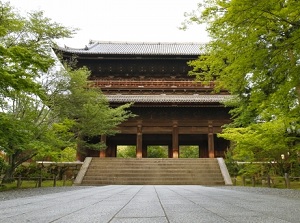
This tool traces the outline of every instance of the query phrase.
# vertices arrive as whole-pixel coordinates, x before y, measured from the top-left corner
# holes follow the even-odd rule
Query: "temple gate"
[[[86,156],[117,157],[117,145],[136,145],[136,158],[147,158],[147,147],[153,145],[164,145],[168,147],[168,158],[178,158],[180,153],[180,146],[185,145],[199,146],[199,158],[205,158],[224,157],[224,153],[229,145],[227,141],[216,136],[222,131],[221,127],[230,122],[229,109],[223,106],[222,102],[230,98],[229,93],[224,90],[217,93],[213,93],[214,82],[207,83],[195,82],[193,77],[188,76],[188,71],[192,69],[187,65],[188,61],[195,60],[201,53],[199,43],[137,43],[115,42],[103,42],[91,41],[89,45],[82,49],[66,48],[60,48],[56,51],[62,53],[64,61],[76,57],[78,67],[85,66],[91,70],[91,80],[94,86],[99,87],[106,96],[111,106],[115,106],[134,101],[131,111],[137,116],[126,121],[119,126],[119,133],[114,136],[99,136],[98,139],[106,143],[107,149],[103,151],[87,151]]]

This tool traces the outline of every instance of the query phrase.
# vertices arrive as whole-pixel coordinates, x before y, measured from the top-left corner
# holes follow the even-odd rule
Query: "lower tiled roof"
[[[127,103],[131,102],[142,103],[221,103],[231,99],[233,97],[230,95],[211,94],[207,95],[200,95],[196,94],[192,95],[169,95],[165,94],[157,95],[125,95],[117,94],[115,95],[106,95],[107,98],[109,102],[114,103]]]

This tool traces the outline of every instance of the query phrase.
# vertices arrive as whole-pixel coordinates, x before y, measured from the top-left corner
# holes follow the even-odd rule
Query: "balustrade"
[[[90,82],[91,86],[95,87],[106,88],[212,88],[215,86],[215,82],[212,81],[208,82],[198,82],[191,80],[176,81],[174,80],[145,80],[141,81],[133,80],[94,80]]]

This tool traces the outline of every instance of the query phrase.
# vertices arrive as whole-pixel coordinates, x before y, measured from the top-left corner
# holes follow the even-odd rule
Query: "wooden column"
[[[136,150],[136,158],[142,158],[143,151],[142,140],[142,125],[140,124],[138,124],[137,129],[137,135]]]
[[[173,158],[173,152],[172,145],[168,145],[168,158]]]
[[[208,149],[206,144],[205,146],[203,145],[199,145],[199,157],[202,158],[208,158],[209,157],[208,153]],[[208,145],[208,140],[207,143]]]
[[[112,146],[110,143],[105,151],[106,153],[106,157],[112,157]]]
[[[107,148],[103,149],[101,149],[99,155],[100,158],[102,158],[106,157],[106,150]],[[104,143],[106,146],[106,135],[101,135],[101,139],[100,139],[102,143]]]
[[[83,162],[84,160],[82,157],[81,153],[77,150],[79,149],[77,149],[76,154],[76,160],[79,161]]]
[[[172,139],[172,146],[173,152],[172,157],[174,158],[178,158],[179,156],[179,147],[178,132],[178,125],[177,121],[173,121]]]
[[[143,143],[142,148],[142,156],[143,158],[147,158],[147,145],[144,145]]]
[[[214,122],[210,121],[208,123],[208,152],[209,158],[213,158],[215,157],[214,144],[214,138],[213,123]]]
[[[111,152],[110,157],[116,157],[117,155],[117,145],[114,144],[110,146],[110,154]]]

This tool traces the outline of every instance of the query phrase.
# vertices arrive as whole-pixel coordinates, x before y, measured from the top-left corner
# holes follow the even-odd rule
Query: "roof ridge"
[[[63,48],[63,47],[57,48],[63,51],[78,54],[76,53],[89,54],[114,54],[122,55],[120,54],[127,55],[200,55],[202,52],[202,47],[204,44],[193,42],[132,42],[107,41],[98,41],[90,40],[88,45],[83,48],[79,49],[68,47]]]
[[[206,43],[196,42],[166,42],[162,41],[162,42],[159,41],[155,42],[149,41],[150,42],[144,41],[109,41],[95,40],[91,40],[90,39],[89,44],[94,46],[98,44],[125,44],[132,45],[130,44],[147,45],[198,45],[204,44]]]

